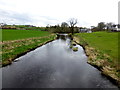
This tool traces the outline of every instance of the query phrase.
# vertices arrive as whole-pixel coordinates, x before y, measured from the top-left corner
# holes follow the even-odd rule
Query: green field
[[[3,66],[7,66],[5,65],[11,64],[14,59],[36,48],[37,47],[38,47],[54,39],[55,39],[55,34],[52,34],[46,31],[42,31],[30,30],[7,30],[3,29],[2,32],[2,38],[4,42],[2,42],[2,62],[0,62],[2,65]]]
[[[119,44],[120,40],[118,39],[118,35],[120,32],[94,32],[92,33],[78,33],[74,35],[74,36],[80,45],[81,44],[85,49],[86,53],[88,56],[88,63],[100,69],[104,75],[105,75],[115,80],[115,81],[120,87],[120,59],[119,55],[120,57],[119,48]]]
[[[49,35],[51,34],[45,31],[29,30],[18,30],[6,29],[2,29],[2,39],[3,41],[14,40],[22,39],[34,37],[37,37]]]
[[[84,41],[86,41],[89,45],[90,46],[91,46],[101,51],[102,52],[107,54],[111,56],[113,59],[118,60],[118,32],[111,33],[105,32],[95,32],[93,33],[80,33],[76,35],[78,35],[84,39]]]

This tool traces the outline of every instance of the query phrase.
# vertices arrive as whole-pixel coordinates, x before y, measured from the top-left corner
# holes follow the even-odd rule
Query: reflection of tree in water
[[[60,39],[66,41],[68,39],[70,39],[69,44],[69,48],[73,50],[74,51],[78,51],[78,47],[76,47],[76,44],[73,40],[73,39],[72,35],[64,34],[57,34],[57,39]]]
[[[57,34],[57,39],[61,39],[65,41],[68,37],[69,39],[69,36],[65,34]]]
[[[77,50],[78,52],[78,47],[75,45],[77,45],[73,40],[73,38],[70,34],[70,44],[69,48],[76,52]]]
[[[65,41],[66,40],[66,36],[65,35],[61,35],[60,38],[61,39]]]

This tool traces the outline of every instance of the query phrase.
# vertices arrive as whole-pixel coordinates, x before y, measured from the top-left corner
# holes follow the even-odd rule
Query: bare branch
[[[71,27],[75,27],[73,26],[77,24],[77,19],[71,18],[69,21]]]
[[[74,31],[74,27],[77,23],[77,19],[73,18],[72,17],[69,21],[72,33],[73,35]]]

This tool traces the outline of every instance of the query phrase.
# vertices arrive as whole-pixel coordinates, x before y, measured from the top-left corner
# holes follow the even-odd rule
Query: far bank
[[[105,75],[120,87],[120,63],[119,59],[120,60],[118,56],[119,56],[118,49],[119,44],[118,41],[118,36],[119,32],[95,32],[93,33],[78,33],[74,35],[74,41],[81,45],[82,45],[85,50],[86,54],[88,57],[88,63],[94,66],[103,72],[101,73]]]

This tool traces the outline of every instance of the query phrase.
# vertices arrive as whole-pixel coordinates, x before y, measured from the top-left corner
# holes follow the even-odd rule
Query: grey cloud
[[[0,9],[0,23],[13,24],[26,24],[39,25],[40,23],[40,26],[44,25],[45,27],[48,23],[49,24],[55,25],[59,20],[58,20],[55,18],[48,16],[41,16],[35,15],[31,16],[30,14],[24,13],[20,13],[11,11],[7,11],[3,10]]]
[[[14,25],[15,23],[24,24],[30,22],[32,22],[32,18],[28,15],[25,13],[19,13],[11,11],[8,11],[0,10],[0,19],[1,21],[0,22],[3,22],[4,20],[4,23],[11,23],[11,21]]]

